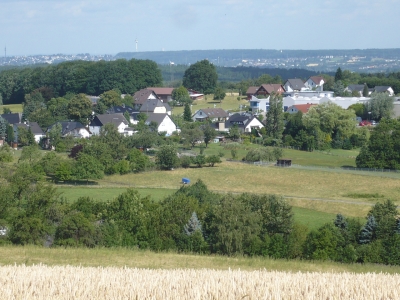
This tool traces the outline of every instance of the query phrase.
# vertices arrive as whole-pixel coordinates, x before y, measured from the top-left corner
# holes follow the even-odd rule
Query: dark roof
[[[130,114],[137,112],[138,111],[129,106],[125,106],[123,105],[121,106],[116,106],[110,107],[107,111],[108,114],[119,113],[125,114],[123,113],[128,112]]]
[[[28,122],[26,123],[21,123],[13,124],[16,126],[20,128],[21,127],[26,129],[29,130],[29,128],[30,128],[33,134],[36,135],[44,135],[44,133],[42,129],[40,127],[37,122]]]
[[[221,108],[206,108],[208,109],[203,109],[197,110],[204,112],[208,117],[213,118],[222,118],[229,117],[228,113]]]
[[[158,98],[157,94],[153,91],[148,89],[143,89],[138,91],[133,95],[133,97],[136,105],[137,104],[142,105],[145,101],[149,99],[150,95],[154,94],[155,98]]]
[[[256,117],[248,113],[236,113],[232,115],[231,115],[227,121],[225,123],[225,128],[229,128],[235,125],[236,125],[240,128],[243,128]]]
[[[147,113],[148,118],[146,119],[145,124],[148,125],[152,122],[156,122],[159,126],[165,118],[169,116],[168,115],[163,113]]]
[[[16,124],[21,122],[22,118],[22,114],[20,113],[12,113],[8,114],[2,114],[1,117],[3,117],[8,123],[12,125],[12,124]]]
[[[113,114],[102,114],[96,115],[92,122],[91,121],[90,126],[102,126],[106,124],[111,123],[117,126],[118,126],[122,123],[124,123],[126,125],[130,124],[128,122],[122,113],[115,113]]]
[[[312,76],[308,79],[311,79],[315,84],[319,85],[322,79],[323,80],[324,80],[323,77],[319,76]]]
[[[375,92],[379,92],[377,93],[383,92],[387,92],[388,89],[392,87],[389,86],[374,86],[376,87],[372,90]]]
[[[62,128],[62,135],[68,134],[70,132],[76,129],[80,129],[83,128],[87,129],[82,123],[73,121],[59,121],[61,122],[56,122],[56,123],[48,127],[47,131],[51,130],[55,125],[60,124]]]
[[[362,92],[364,88],[364,85],[362,84],[350,84],[352,85],[348,85],[347,89],[351,91],[355,91]]]
[[[257,89],[256,93],[257,92],[262,88],[269,94],[274,93],[272,92],[280,94],[284,92],[286,92],[285,91],[284,87],[280,84],[263,84]]]
[[[302,80],[297,78],[295,79],[288,79],[286,82],[290,83],[289,84],[292,88],[292,89],[296,90],[300,90],[300,89],[305,87],[305,86]]]
[[[148,100],[144,102],[139,110],[141,112],[154,112],[155,108],[158,107],[165,107],[166,109],[166,111],[171,111],[171,110],[170,106],[166,103],[163,103],[161,100],[157,99],[148,99]]]

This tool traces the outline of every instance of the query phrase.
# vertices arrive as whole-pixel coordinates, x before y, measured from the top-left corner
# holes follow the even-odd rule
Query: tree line
[[[51,65],[31,68],[20,68],[5,70],[0,73],[0,89],[4,104],[17,103],[23,103],[25,95],[39,88],[46,87],[51,91],[53,97],[59,97],[64,96],[69,93],[76,94],[83,93],[89,95],[99,95],[109,90],[118,89],[121,93],[128,94],[132,94],[141,89],[151,86],[162,86],[162,80],[161,72],[156,63],[149,60],[128,60],[121,59],[114,61],[102,61],[96,62],[78,61],[66,62],[55,65]]]
[[[245,193],[239,195],[225,194],[217,194],[208,190],[204,183],[200,180],[190,186],[183,186],[173,194],[158,202],[153,200],[148,196],[143,198],[137,190],[131,189],[105,202],[98,202],[89,197],[81,197],[76,201],[70,203],[58,194],[54,186],[44,183],[35,172],[29,172],[30,164],[21,164],[19,168],[7,173],[2,172],[2,179],[5,183],[0,188],[0,227],[4,233],[0,238],[0,243],[21,245],[34,244],[49,247],[61,246],[68,247],[121,247],[168,251],[229,255],[263,256],[275,258],[319,260],[329,260],[348,263],[361,262],[392,264],[400,264],[400,254],[397,249],[400,245],[400,224],[397,218],[398,212],[395,205],[389,200],[377,204],[369,211],[366,222],[353,218],[347,218],[338,213],[336,219],[310,232],[306,226],[294,221],[292,208],[280,195],[260,195]]]

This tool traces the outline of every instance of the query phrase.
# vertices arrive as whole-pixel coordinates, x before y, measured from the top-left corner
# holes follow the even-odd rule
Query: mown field
[[[10,109],[12,113],[18,113],[23,111],[23,107],[22,104],[7,104],[9,105],[4,105],[0,106],[0,111],[1,115],[3,113],[3,109],[5,108],[9,108]]]

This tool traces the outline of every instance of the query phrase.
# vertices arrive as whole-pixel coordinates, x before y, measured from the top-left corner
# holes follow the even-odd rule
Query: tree
[[[342,71],[340,67],[339,66],[335,74],[335,82],[340,81],[344,80],[343,79],[343,75]]]
[[[69,118],[80,122],[85,125],[89,124],[90,120],[92,116],[92,105],[91,101],[87,98],[85,94],[76,94],[71,100],[68,104],[68,112]]]
[[[222,162],[219,156],[217,155],[211,155],[206,157],[206,163],[210,164],[209,165],[209,166],[214,167],[214,166],[216,163],[220,163]]]
[[[7,134],[7,130],[8,126],[7,122],[4,118],[0,116],[0,139],[6,140],[5,139]]]
[[[191,109],[189,103],[185,103],[184,107],[184,111],[183,116],[184,121],[188,122],[192,122],[193,120],[192,121],[192,116]]]
[[[383,118],[391,118],[393,115],[394,101],[394,97],[392,97],[385,93],[372,93],[371,96],[370,100],[365,104],[366,106],[366,111],[371,112],[371,119],[379,121]]]
[[[57,123],[48,131],[48,135],[50,139],[51,145],[57,148],[58,143],[61,141],[62,137],[62,127],[61,123]]]
[[[118,106],[122,104],[122,101],[121,94],[115,90],[112,90],[102,93],[96,107],[96,112],[100,114],[104,114],[106,110],[113,106]]]
[[[363,228],[362,228],[359,239],[359,243],[362,244],[367,244],[373,241],[374,238],[375,240],[376,234],[377,224],[373,215],[370,215],[367,220],[367,222]]]
[[[356,116],[360,117],[364,120],[367,114],[366,106],[362,103],[351,104],[347,109],[349,110],[351,109],[355,112]]]
[[[240,132],[239,128],[237,124],[234,124],[229,130],[229,137],[234,140],[238,140],[240,137]]]
[[[193,212],[191,217],[188,221],[188,223],[184,226],[184,230],[185,234],[189,236],[193,235],[196,231],[198,231],[202,232],[202,229],[201,224],[197,216],[196,212]]]
[[[19,126],[18,129],[18,141],[22,146],[26,146],[30,145],[35,144],[35,140],[32,132],[30,126],[27,130],[25,127],[21,126]]]
[[[7,125],[7,129],[6,134],[8,144],[9,143],[15,142],[14,131],[13,126],[11,125]]]
[[[86,180],[88,183],[89,179],[99,179],[103,178],[104,174],[104,168],[102,164],[97,160],[93,157],[89,155],[82,152],[79,155],[74,167],[73,174],[75,178],[79,180],[82,179]]]
[[[197,62],[189,67],[185,72],[183,78],[183,86],[189,89],[193,89],[201,92],[205,94],[212,94],[217,84],[218,77],[215,66],[207,60],[203,60],[198,62]]]
[[[213,140],[216,136],[216,130],[209,124],[207,124],[203,126],[202,125],[202,129],[204,137],[204,141],[206,145],[206,149],[208,146],[209,142]]]
[[[400,154],[398,150],[400,146],[400,121],[393,119],[382,119],[380,123],[373,128],[369,141],[362,147],[360,152],[356,159],[356,163],[357,167],[364,168],[393,169],[400,170]]]
[[[180,134],[182,138],[186,142],[191,144],[191,147],[194,147],[197,142],[203,140],[203,131],[195,124],[192,125],[194,126],[187,126],[183,128],[182,127],[181,134]]]
[[[221,103],[224,98],[225,98],[226,94],[224,89],[219,85],[217,85],[214,90],[214,95],[213,99],[216,100],[220,100]]]
[[[362,94],[364,97],[368,97],[369,95],[369,91],[368,86],[365,82],[364,85]]]
[[[337,96],[345,96],[345,88],[341,80],[338,80],[337,82],[336,80],[333,86],[334,95]]]
[[[162,145],[156,154],[156,164],[162,169],[166,170],[170,170],[179,165],[179,159],[177,155],[177,151],[173,145]]]
[[[185,104],[185,108],[186,106],[186,104],[191,104],[192,102],[191,98],[190,98],[188,90],[183,86],[179,86],[181,87],[175,88],[172,92],[172,99],[177,103],[181,104]]]
[[[281,140],[284,128],[283,111],[283,100],[281,96],[272,92],[269,99],[269,109],[266,115],[266,127],[267,135],[272,138],[277,140]]]

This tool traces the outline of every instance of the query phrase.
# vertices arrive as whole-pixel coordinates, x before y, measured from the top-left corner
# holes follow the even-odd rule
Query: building
[[[300,91],[305,90],[306,88],[303,81],[300,79],[288,79],[284,84],[283,86],[285,91],[287,92]]]
[[[171,115],[171,108],[168,104],[163,102],[159,99],[147,99],[141,106],[139,110],[139,112],[144,113],[155,113],[166,114]]]
[[[322,91],[323,91],[323,84],[325,83],[323,77],[319,76],[311,76],[304,84],[309,90]]]
[[[23,123],[17,123],[13,124],[14,136],[16,143],[18,140],[18,133],[20,128],[23,128],[27,130],[31,130],[31,131],[34,136],[35,142],[38,143],[39,143],[41,138],[45,137],[45,135],[43,131],[40,127],[37,122],[27,122]]]
[[[172,93],[174,89],[175,88],[163,87],[149,87],[146,89],[151,90],[158,96],[158,97],[162,102],[166,103],[172,101]]]
[[[157,128],[157,132],[160,133],[165,132],[166,136],[170,136],[171,135],[178,130],[175,124],[169,115],[165,113],[147,113],[147,118],[145,122],[146,125],[150,125],[153,121],[154,122],[158,125]]]
[[[104,125],[112,123],[117,129],[119,133],[123,134],[127,134],[128,133],[124,130],[128,128],[129,124],[128,122],[122,113],[116,113],[112,114],[100,114],[95,116],[93,120],[90,124],[89,127],[89,131],[94,135],[99,135],[101,129]]]
[[[61,122],[57,122],[52,125],[48,127],[47,132],[49,132],[52,128],[58,124],[60,125],[61,129],[61,136],[64,137],[68,136],[72,136],[76,138],[86,138],[90,137],[91,133],[90,133],[88,128],[83,125],[82,123],[73,121],[59,121]]]
[[[251,114],[247,113],[235,113],[229,117],[229,119],[224,122],[221,122],[217,124],[216,125],[218,131],[229,131],[233,126],[237,126],[241,133],[251,133],[252,129],[256,129],[258,130],[264,127],[264,124],[255,116]]]
[[[290,114],[294,114],[300,111],[303,113],[307,113],[312,106],[316,106],[318,104],[299,104],[295,105],[288,107],[287,112]]]
[[[204,121],[209,120],[212,122],[220,121],[224,121],[229,118],[229,114],[221,108],[206,108],[208,109],[203,109],[197,110],[193,116],[192,117],[193,121]]]

